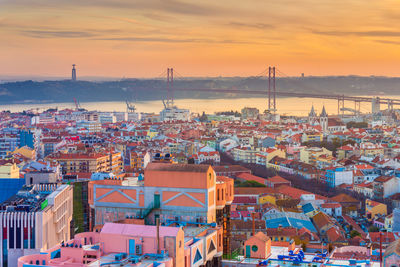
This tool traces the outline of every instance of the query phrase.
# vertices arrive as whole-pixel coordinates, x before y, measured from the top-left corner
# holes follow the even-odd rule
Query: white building
[[[71,185],[64,185],[58,186],[55,184],[45,184],[26,187],[21,190],[9,201],[2,203],[2,209],[0,212],[0,226],[2,230],[0,233],[0,249],[2,252],[0,256],[0,266],[17,266],[17,261],[19,257],[36,253],[49,249],[62,242],[70,239],[70,223],[72,219],[73,197],[73,189]],[[19,201],[21,204],[14,204]]]
[[[96,121],[80,121],[76,122],[76,127],[78,131],[79,133],[80,131],[78,130],[84,128],[87,132],[91,133],[96,132],[101,132],[102,126],[101,128],[101,123]]]
[[[168,108],[164,108],[160,113],[161,121],[189,121],[190,119],[190,111],[187,109],[180,109],[176,107],[166,107]]]

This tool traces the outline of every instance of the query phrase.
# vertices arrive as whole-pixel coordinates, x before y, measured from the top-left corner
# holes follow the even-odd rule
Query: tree
[[[371,232],[379,232],[379,228],[375,226],[370,226],[372,227],[369,227],[368,231]]]
[[[266,187],[265,185],[253,180],[241,182],[237,180],[235,180],[235,187]]]
[[[358,231],[354,230],[353,229],[350,233],[350,237],[353,238],[357,236],[361,236],[361,235]]]

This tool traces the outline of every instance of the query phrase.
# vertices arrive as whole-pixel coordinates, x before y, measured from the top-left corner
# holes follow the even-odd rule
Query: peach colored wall
[[[216,206],[225,206],[226,200],[226,184],[224,183],[217,183],[216,186]]]
[[[217,246],[217,250],[218,252],[222,252],[223,250],[223,228],[221,227],[220,226],[217,230],[217,234],[216,238],[217,240],[216,244]]]
[[[137,195],[137,191],[133,189],[124,189],[121,191],[133,199],[136,200]]]
[[[94,184],[103,185],[120,185],[122,184],[122,180],[98,180],[96,181],[90,181],[88,184],[88,201],[90,205],[93,205],[94,203],[94,192],[93,187],[94,189]],[[96,193],[98,193],[97,190],[96,188]],[[96,196],[99,197],[100,195]]]
[[[244,247],[246,251],[246,246],[250,246],[251,255],[250,253],[251,258],[257,258],[264,259],[268,257],[270,253],[271,249],[271,240],[269,240],[266,242],[254,237],[252,237],[245,242]],[[252,247],[254,246],[255,244],[258,248],[258,250],[257,251],[253,251]],[[268,247],[269,245],[269,249]]]
[[[215,185],[215,173],[210,165],[207,173],[186,172],[163,171],[145,170],[145,174],[144,185],[150,187],[156,187],[179,188],[194,188],[199,189],[210,188]]]
[[[205,204],[205,194],[203,193],[189,192],[188,194],[199,201]]]
[[[162,201],[164,202],[175,196],[179,194],[181,192],[175,191],[164,191],[162,195]]]
[[[99,202],[103,202],[120,203],[132,203],[132,200],[131,200],[127,198],[119,192],[116,191],[106,196],[99,200],[97,201]],[[97,188],[96,191],[96,198],[98,198],[97,195]],[[108,190],[111,191],[111,190],[112,189]]]
[[[201,205],[192,199],[184,195],[182,195],[172,200],[165,204],[163,205],[168,206],[176,206],[193,207],[202,207],[202,205]]]
[[[139,205],[140,207],[144,207],[144,194],[140,194],[139,197]]]
[[[214,197],[215,192],[213,189],[211,192],[210,190],[208,194],[209,194],[208,202],[209,200],[209,206],[213,206],[215,204]]]

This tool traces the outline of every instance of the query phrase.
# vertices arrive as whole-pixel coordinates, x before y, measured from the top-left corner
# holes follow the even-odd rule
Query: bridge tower
[[[389,100],[387,101],[388,107],[388,111],[391,112],[393,111],[393,100]]]
[[[173,68],[167,68],[167,98],[165,102],[163,99],[163,101],[165,108],[172,108],[174,105],[174,99],[173,84],[174,76],[173,72],[174,72]]]
[[[372,100],[371,104],[372,110],[372,114],[375,114],[380,112],[380,97],[374,97]]]
[[[276,71],[275,67],[269,67],[268,76],[268,109],[269,113],[273,113],[275,114],[277,110],[276,107],[276,85],[275,76]]]

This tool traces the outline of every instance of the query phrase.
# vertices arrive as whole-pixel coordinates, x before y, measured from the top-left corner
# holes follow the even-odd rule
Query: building
[[[256,154],[258,153],[257,151],[252,149],[249,147],[236,147],[232,149],[232,154],[235,161],[240,161],[246,163],[256,163]]]
[[[374,198],[379,199],[387,198],[399,192],[400,190],[400,178],[399,178],[395,176],[378,176],[373,182],[373,190]]]
[[[325,180],[328,185],[333,188],[338,186],[342,184],[346,184],[350,185],[353,184],[353,171],[349,170],[347,170],[343,167],[333,167],[327,169],[326,172],[325,176]]]
[[[265,179],[265,184],[267,187],[276,188],[282,185],[284,185],[291,186],[291,182],[287,180],[282,177],[277,175],[278,176],[275,176],[268,178]]]
[[[323,147],[305,147],[300,150],[300,161],[304,162],[305,163],[315,165],[316,163],[317,158],[322,155],[327,155],[332,156],[332,151],[330,151],[327,149]]]
[[[365,202],[365,215],[369,221],[371,221],[378,215],[387,215],[387,207],[385,204],[381,203],[368,199],[366,199]]]
[[[77,121],[76,123],[76,127],[78,132],[82,132],[82,129],[84,130],[83,132],[92,133],[101,132],[102,129],[101,124],[98,120],[98,117],[96,113],[96,119],[90,120]]]
[[[47,161],[60,163],[62,174],[73,173],[84,173],[107,172],[113,172],[114,174],[118,174],[122,171],[123,167],[122,157],[120,152],[113,152],[107,153],[103,152],[83,153],[78,152],[76,153],[64,153],[58,152],[50,155],[46,157]]]
[[[390,244],[386,249],[383,256],[383,263],[384,267],[400,267],[400,239],[398,239]]]
[[[256,108],[255,108],[246,107],[241,110],[241,116],[242,120],[255,119],[257,119],[259,114],[259,110]]]
[[[38,265],[42,266],[65,267],[104,266],[116,265],[121,266],[163,266],[167,267],[180,266],[192,267],[207,266],[221,266],[222,248],[219,228],[211,227],[191,227],[155,226],[135,224],[106,223],[99,232],[88,232],[77,234],[74,238],[41,253],[20,257],[18,261],[18,267]]]
[[[245,257],[248,258],[253,258],[266,259],[270,256],[271,252],[271,239],[266,235],[262,232],[258,232],[258,233],[254,235],[245,241],[244,245],[245,249]]]
[[[160,113],[160,117],[161,121],[165,122],[178,121],[189,121],[190,119],[190,111],[187,109],[180,109],[176,107],[165,107]]]
[[[73,203],[72,186],[68,185],[43,184],[24,187],[14,196],[7,201],[1,204],[0,219],[0,226],[3,230],[0,235],[1,239],[0,247],[1,255],[0,259],[3,267],[12,266],[17,266],[17,262],[18,258],[23,256],[41,252],[55,246],[61,242],[70,239],[70,223],[72,219],[72,209]]]

